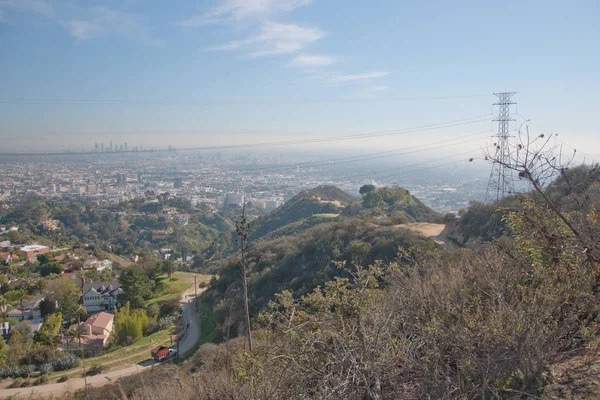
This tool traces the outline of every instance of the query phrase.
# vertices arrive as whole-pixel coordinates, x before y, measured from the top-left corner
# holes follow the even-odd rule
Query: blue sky
[[[561,1],[452,1],[256,0],[157,1],[145,0],[0,0],[0,137],[6,149],[90,148],[94,142],[127,141],[131,144],[193,146],[351,134],[418,126],[489,114],[495,91],[517,91],[518,112],[538,126],[560,134],[567,143],[599,154],[597,111],[600,107],[600,4],[597,0]],[[489,129],[490,122],[409,135],[412,144]],[[344,147],[386,147],[407,141],[406,136],[375,140],[343,142]]]

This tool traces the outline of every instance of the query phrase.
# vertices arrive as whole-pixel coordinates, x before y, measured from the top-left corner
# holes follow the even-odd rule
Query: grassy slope
[[[198,285],[202,282],[208,282],[213,277],[210,275],[198,274],[178,271],[173,274],[171,280],[168,279],[167,275],[160,276],[152,298],[146,302],[148,306],[154,303],[166,301],[179,298],[183,292],[194,287],[194,276],[196,276]]]

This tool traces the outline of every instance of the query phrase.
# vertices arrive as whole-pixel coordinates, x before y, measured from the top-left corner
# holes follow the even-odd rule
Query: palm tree
[[[25,299],[26,295],[26,291],[23,289],[19,289],[14,292],[16,292],[16,296],[18,300],[19,307],[17,307],[21,310],[22,316],[22,320],[25,320],[24,313],[25,313],[24,304]]]
[[[78,340],[79,344],[79,349],[81,352],[81,339],[86,337],[85,329],[84,329],[82,324],[78,322],[75,326],[68,330],[68,331],[66,336],[71,339],[72,339],[72,341]],[[78,320],[79,322],[79,317]]]
[[[3,297],[0,297],[0,310],[2,313],[3,318],[3,322],[6,322],[7,314],[8,309],[10,306]]]
[[[80,322],[80,318],[78,315],[78,320],[77,324],[73,329],[68,332],[68,336],[78,340],[78,344],[79,352],[82,358],[82,362],[84,382],[86,393],[86,398],[88,398],[88,392],[87,377],[85,369],[85,355],[83,351],[82,353],[81,346],[81,339],[86,336],[85,332],[83,328],[83,324]]]

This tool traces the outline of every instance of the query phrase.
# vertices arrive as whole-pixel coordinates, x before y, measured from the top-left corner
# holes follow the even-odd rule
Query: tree
[[[52,258],[51,257],[49,253],[44,253],[46,254],[38,254],[37,257],[37,261],[42,265],[46,265],[50,263]]]
[[[364,207],[369,208],[374,208],[381,207],[384,203],[380,194],[374,191],[371,191],[366,194],[363,198],[363,203]]]
[[[194,256],[193,260],[192,265],[195,269],[199,269],[204,267],[205,265],[205,259],[204,255],[200,252],[197,252]]]
[[[366,184],[362,186],[361,186],[359,190],[360,195],[364,195],[375,190],[376,188],[374,185],[370,184]]]
[[[137,308],[141,308],[145,305],[145,300],[150,297],[153,288],[155,284],[154,281],[149,278],[145,270],[141,267],[137,265],[134,265],[123,270],[119,278],[119,281],[124,292],[122,296],[124,301],[130,302],[132,307]]]
[[[19,232],[15,230],[10,230],[6,235],[6,236],[11,243],[16,244],[21,242],[21,236]]]
[[[372,245],[370,243],[359,241],[355,241],[351,243],[349,250],[353,261],[355,265],[362,265],[366,257],[368,256],[372,249]]]
[[[48,298],[46,298],[40,302],[39,307],[41,317],[44,318],[56,312],[57,310],[56,306],[56,302]]]
[[[249,228],[249,224],[246,219],[246,212],[245,214],[246,207],[244,203],[239,221],[236,221],[236,233],[240,241],[240,264],[243,280],[245,313],[247,337],[249,349],[252,353],[252,348],[251,325],[249,308],[247,276],[248,262],[248,248],[247,239]]]
[[[148,278],[152,280],[156,280],[158,276],[162,273],[162,263],[157,259],[148,254],[143,254],[139,262],[139,266],[141,266],[145,272]]]
[[[6,345],[3,339],[1,337],[0,340],[0,367],[5,367],[6,365]]]
[[[136,310],[131,310],[131,305],[128,301],[125,306],[120,309],[115,311],[115,330],[118,344],[130,344],[143,336],[147,331],[149,320],[145,311],[140,309]]]
[[[172,276],[172,275],[175,271],[175,265],[173,261],[169,258],[165,260],[164,260],[162,264],[162,269],[163,273],[167,274],[170,280]]]
[[[25,312],[24,304],[27,293],[24,289],[19,289],[14,291],[15,297],[19,306],[18,306],[21,311],[22,317],[21,319],[24,320],[25,318],[24,314]]]
[[[62,269],[59,264],[54,263],[50,263],[48,264],[44,264],[40,269],[40,275],[41,277],[45,277],[50,275],[53,274],[57,275],[61,274],[62,270]]]
[[[5,303],[1,303],[3,304],[0,304],[0,310],[2,313],[3,318],[3,322],[6,322],[7,314],[8,310],[10,306],[10,304]]]
[[[58,300],[59,307],[58,309],[63,316],[63,320],[66,326],[68,326],[75,322],[79,318],[85,318],[87,312],[84,307],[80,305],[74,297],[69,295],[65,295]]]
[[[59,342],[59,336],[60,330],[62,323],[62,314],[59,312],[53,314],[46,317],[40,329],[36,334],[34,338],[35,341],[44,344],[48,346],[53,347]]]
[[[516,172],[519,178],[528,182],[537,196],[566,226],[583,248],[588,262],[593,266],[595,270],[597,284],[600,285],[600,244],[594,237],[596,218],[583,218],[580,222],[576,216],[579,213],[595,213],[595,203],[581,194],[578,187],[597,176],[600,166],[596,164],[592,166],[587,174],[583,174],[575,185],[568,173],[569,167],[575,156],[576,149],[570,157],[562,157],[562,144],[556,141],[557,134],[541,134],[535,137],[531,137],[528,126],[524,133],[520,128],[517,141],[507,149],[509,155],[508,159],[499,151],[501,146],[495,146],[486,150],[485,156],[486,160],[499,165],[508,170]],[[575,213],[565,212],[559,202],[551,198],[545,188],[558,177],[562,178],[565,187],[563,189],[572,198]]]

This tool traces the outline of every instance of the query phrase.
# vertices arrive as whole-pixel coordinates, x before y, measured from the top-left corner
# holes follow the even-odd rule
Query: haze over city
[[[530,118],[533,129],[559,133],[565,142],[595,156],[600,150],[591,140],[598,132],[594,117],[598,104],[599,28],[596,19],[600,9],[596,1],[561,2],[557,1],[506,2],[500,7],[484,2],[451,3],[436,1],[415,3],[290,0],[244,0],[155,2],[131,1],[4,0],[0,2],[0,46],[3,52],[0,73],[0,136],[3,151],[92,150],[95,143],[127,143],[148,148],[212,146],[312,138],[395,130],[489,115],[489,120],[405,135],[392,135],[374,140],[353,140],[319,145],[319,149],[364,149],[427,143],[491,129],[493,92],[516,91],[515,126]]]

